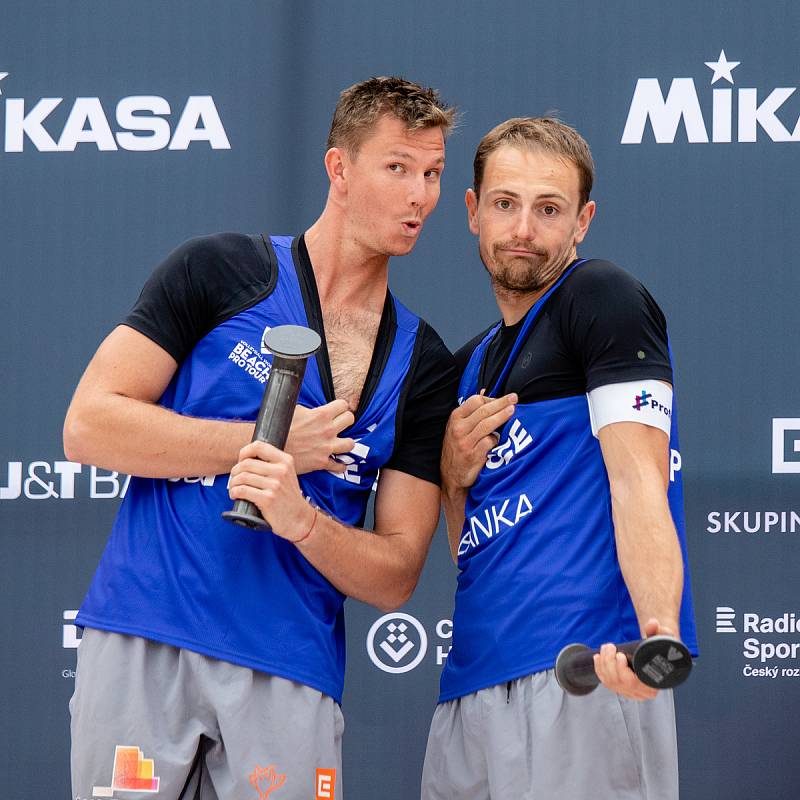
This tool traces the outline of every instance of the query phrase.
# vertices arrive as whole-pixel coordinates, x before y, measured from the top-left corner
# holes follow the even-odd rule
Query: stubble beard
[[[495,293],[517,296],[539,293],[558,279],[570,262],[573,243],[569,242],[555,254],[539,249],[530,251],[530,256],[511,256],[500,252],[503,248],[520,246],[514,242],[500,242],[492,245],[490,256],[481,251],[481,259],[490,277],[492,287]]]

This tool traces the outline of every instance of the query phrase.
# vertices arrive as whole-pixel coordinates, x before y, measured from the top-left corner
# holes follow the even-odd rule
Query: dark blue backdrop
[[[498,316],[462,208],[475,145],[483,133],[505,117],[556,112],[586,135],[596,157],[598,214],[581,254],[612,259],[642,278],[667,313],[677,371],[690,549],[702,655],[692,680],[678,693],[683,798],[786,798],[796,796],[799,678],[795,628],[800,515],[800,413],[796,335],[800,275],[795,267],[800,104],[799,7],[791,2],[700,4],[689,2],[545,3],[383,2],[109,2],[30,0],[5,4],[0,29],[0,193],[0,304],[4,389],[0,394],[0,582],[3,605],[0,659],[2,784],[5,797],[66,796],[68,784],[68,713],[76,645],[69,612],[79,605],[106,536],[123,482],[64,462],[59,433],[69,396],[91,352],[131,305],[145,277],[166,252],[191,235],[222,230],[298,233],[320,213],[327,187],[321,160],[331,112],[340,89],[372,74],[401,74],[434,86],[463,110],[462,125],[450,141],[441,203],[414,254],[392,265],[392,287],[455,347]],[[426,632],[427,650],[411,622],[413,648],[394,674],[378,668],[368,654],[367,637],[380,612],[350,603],[345,778],[349,800],[415,797],[442,652],[447,649],[454,572],[440,531],[418,591],[405,609]],[[142,97],[168,111],[142,151],[124,150],[122,98]],[[371,638],[381,642],[388,619]]]

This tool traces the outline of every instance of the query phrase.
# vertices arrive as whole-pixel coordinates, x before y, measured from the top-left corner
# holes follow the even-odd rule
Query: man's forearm
[[[659,486],[651,484],[626,493],[624,497],[612,495],[612,506],[619,563],[641,627],[651,618],[657,618],[662,626],[679,636],[679,619],[683,582],[683,565],[680,547],[665,495]]]
[[[456,488],[451,488],[445,485],[442,489],[442,504],[447,527],[448,541],[453,561],[457,563],[459,545],[465,519],[465,508],[467,493],[466,489]]]
[[[409,599],[416,585],[422,565],[411,546],[407,545],[401,533],[367,531],[345,525],[319,511],[311,534],[297,545],[300,552],[314,566],[343,594],[387,611],[397,608]]]
[[[252,439],[253,423],[203,419],[185,416],[155,404],[119,395],[106,394],[93,400],[80,400],[71,407],[64,425],[64,446],[67,457],[72,460],[143,477],[160,478],[177,478],[228,473],[237,461],[239,450]]]
[[[409,598],[415,587],[439,518],[439,488],[435,483],[389,468],[382,470],[375,500],[375,532],[371,533],[343,524],[313,507],[302,493],[293,456],[262,441],[245,446],[231,473],[229,492],[232,499],[247,500],[256,504],[275,535],[292,542],[313,566],[344,594],[387,610],[401,605]]]

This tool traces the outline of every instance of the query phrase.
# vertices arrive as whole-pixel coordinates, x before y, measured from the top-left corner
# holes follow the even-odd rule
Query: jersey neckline
[[[581,258],[573,260],[556,280],[545,292],[528,310],[518,322],[511,326],[505,326],[502,320],[488,333],[483,342],[477,346],[484,349],[480,356],[478,375],[479,380],[485,377],[487,358],[490,344],[500,332],[506,329],[516,331],[513,344],[509,353],[505,356],[499,372],[495,372],[491,382],[491,388],[487,385],[487,396],[492,397],[497,396],[497,392],[505,383],[522,346],[530,335],[540,314],[550,299],[575,271],[581,265],[587,263],[590,259]]]
[[[322,343],[316,357],[324,396],[327,402],[336,400],[329,354],[324,328],[324,323],[315,275],[304,239],[304,234],[293,237],[291,250],[305,309],[307,319],[311,328],[320,335]],[[357,408],[353,412],[356,419],[367,409],[381,378],[393,345],[396,329],[396,312],[391,294],[387,287],[386,296],[370,362],[361,391]]]

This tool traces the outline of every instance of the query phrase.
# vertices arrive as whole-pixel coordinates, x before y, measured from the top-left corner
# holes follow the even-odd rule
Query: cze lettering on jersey
[[[462,537],[458,549],[458,556],[464,555],[484,541],[488,541],[513,527],[522,519],[534,510],[531,502],[526,494],[522,493],[517,498],[507,498],[500,505],[496,504],[483,508],[479,514],[469,517],[468,521],[469,529]]]
[[[510,462],[513,457],[526,448],[533,442],[532,437],[529,433],[522,425],[519,419],[515,419],[509,431],[508,438],[490,451],[487,457],[486,468],[490,470],[496,469]]]
[[[366,465],[370,451],[370,447],[363,443],[361,439],[357,439],[350,453],[333,456],[334,460],[346,465],[344,473],[331,473],[336,477],[344,480],[350,483],[359,484],[363,480],[359,470]],[[377,427],[374,423],[366,429],[372,433]]]

